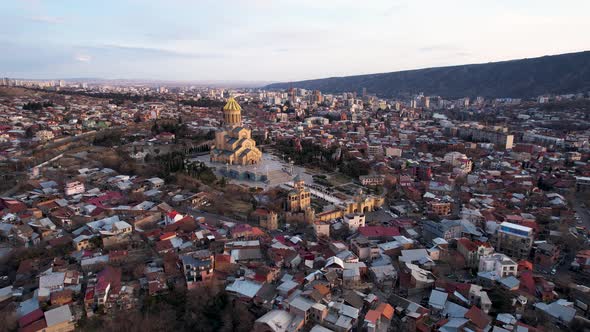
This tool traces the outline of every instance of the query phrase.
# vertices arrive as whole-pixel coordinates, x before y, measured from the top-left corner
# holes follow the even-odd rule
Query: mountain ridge
[[[351,92],[366,88],[368,93],[376,94],[381,97],[402,97],[423,92],[427,95],[438,95],[448,98],[456,98],[481,96],[491,98],[505,97],[520,98],[533,97],[545,94],[558,94],[584,92],[590,92],[590,51],[579,52],[503,61],[406,70],[393,72],[322,78],[300,81],[268,84],[265,89],[287,89],[291,87],[322,91],[328,93]]]

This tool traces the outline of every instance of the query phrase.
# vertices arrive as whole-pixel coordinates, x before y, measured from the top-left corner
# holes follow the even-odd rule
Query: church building
[[[230,97],[223,109],[224,121],[224,129],[218,130],[215,134],[215,143],[211,150],[210,157],[212,162],[217,162],[232,165],[243,165],[258,164],[262,157],[262,152],[256,147],[256,143],[251,137],[251,130],[242,126],[241,111],[241,107],[233,97]]]

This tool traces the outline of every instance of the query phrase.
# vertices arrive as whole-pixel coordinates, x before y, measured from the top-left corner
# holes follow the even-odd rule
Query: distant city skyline
[[[375,0],[361,3],[353,0],[216,0],[191,1],[185,0],[151,1],[128,0],[95,2],[32,0],[13,0],[0,3],[0,76],[34,79],[87,78],[204,81],[285,81],[385,72],[441,66],[498,61],[589,50],[590,43],[582,34],[590,29],[590,23],[585,17],[590,9],[590,2],[580,0],[560,2],[541,0],[479,2],[463,0],[443,1]]]

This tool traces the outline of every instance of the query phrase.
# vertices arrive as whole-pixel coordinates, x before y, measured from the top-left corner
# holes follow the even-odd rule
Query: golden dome
[[[230,97],[227,102],[223,109],[224,111],[237,112],[241,112],[241,107],[233,97]]]

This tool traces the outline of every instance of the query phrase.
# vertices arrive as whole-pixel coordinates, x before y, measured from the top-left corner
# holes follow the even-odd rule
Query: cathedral
[[[241,107],[233,97],[230,97],[223,109],[224,125],[224,129],[218,130],[215,134],[215,143],[211,150],[210,157],[212,162],[217,162],[232,165],[243,165],[258,164],[262,157],[262,152],[256,147],[256,143],[251,137],[251,130],[247,128],[242,127],[241,112]]]

